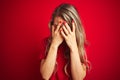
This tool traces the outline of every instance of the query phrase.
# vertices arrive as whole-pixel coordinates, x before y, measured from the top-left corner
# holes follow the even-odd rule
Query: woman
[[[50,26],[51,34],[51,35],[42,45],[42,46],[47,45],[46,50],[45,54],[44,52],[42,52],[40,55],[40,72],[43,79],[47,80],[51,79],[49,80],[82,80],[84,79],[86,75],[86,71],[88,68],[87,62],[87,58],[85,54],[85,50],[84,46],[86,41],[85,33],[83,27],[82,27],[80,19],[77,11],[75,7],[69,4],[62,4],[58,6],[53,13],[52,16],[49,26]],[[42,51],[44,51],[45,49],[42,49]]]

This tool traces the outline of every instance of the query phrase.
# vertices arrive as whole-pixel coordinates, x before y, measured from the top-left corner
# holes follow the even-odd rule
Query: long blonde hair
[[[62,4],[57,7],[56,8],[53,13],[51,19],[49,26],[51,31],[52,27],[52,26],[54,22],[55,17],[59,16],[60,17],[67,22],[71,29],[72,25],[72,19],[74,22],[76,27],[74,28],[76,28],[75,31],[77,44],[79,53],[79,55],[81,63],[85,64],[87,69],[89,68],[88,63],[88,62],[85,49],[84,45],[87,43],[85,32],[83,26],[82,26],[80,18],[76,8],[72,5],[70,4]],[[51,42],[52,39],[50,35],[49,39],[48,44],[46,51],[46,53],[49,49]],[[67,49],[65,50],[67,51],[65,51],[67,55],[65,56],[69,58],[70,57],[69,55],[68,57],[70,50],[69,52],[69,48]],[[65,66],[65,72],[68,76],[68,74],[66,70],[67,67],[69,62],[69,60],[68,58],[68,62]]]

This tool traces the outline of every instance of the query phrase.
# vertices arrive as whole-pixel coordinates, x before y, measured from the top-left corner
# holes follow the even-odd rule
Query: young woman
[[[84,47],[86,40],[85,33],[80,20],[79,15],[76,9],[73,5],[67,4],[62,4],[58,6],[53,13],[52,16],[49,26],[50,26],[51,34],[51,36],[43,42],[42,47],[41,53],[40,56],[40,73],[43,79],[48,80],[82,80],[84,79],[86,75],[86,71],[88,68],[87,62],[87,58],[85,54],[85,47]],[[45,47],[46,45],[46,49]]]

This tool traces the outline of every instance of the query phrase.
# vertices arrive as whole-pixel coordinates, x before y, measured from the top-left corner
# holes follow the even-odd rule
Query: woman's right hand
[[[59,24],[56,26],[52,25],[52,44],[53,44],[58,47],[63,41],[63,37],[62,37],[60,32],[60,28],[62,24],[60,21]]]

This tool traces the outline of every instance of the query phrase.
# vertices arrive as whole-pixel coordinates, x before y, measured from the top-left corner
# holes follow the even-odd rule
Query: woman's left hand
[[[72,22],[72,31],[69,25],[65,22],[64,21],[64,25],[61,27],[61,34],[65,40],[67,44],[70,49],[71,50],[72,50],[77,47],[76,37],[75,32],[75,27],[76,27],[73,21]]]

